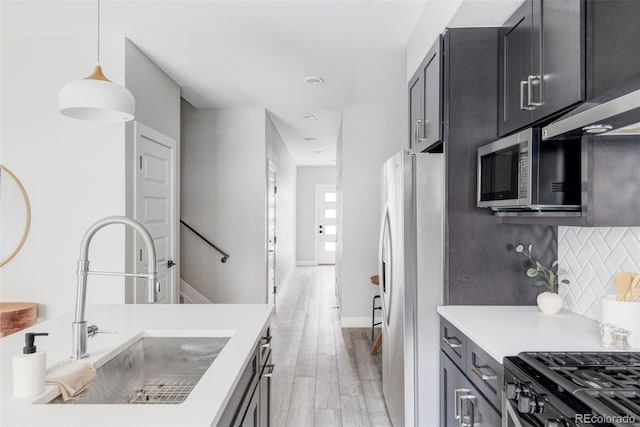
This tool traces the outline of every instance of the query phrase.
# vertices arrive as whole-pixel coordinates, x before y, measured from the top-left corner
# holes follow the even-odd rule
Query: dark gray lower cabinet
[[[253,353],[242,374],[234,392],[217,425],[221,427],[240,427],[264,427],[270,425],[270,389],[271,385],[270,378],[273,367],[271,363],[270,336],[269,328],[266,328],[262,338]]]
[[[446,427],[472,426],[477,427],[496,427],[501,425],[501,417],[499,413],[450,359],[445,353],[440,351],[440,386],[441,406],[440,410],[441,426]]]
[[[239,425],[246,427],[256,427],[260,426],[260,395],[258,390],[254,388],[254,391],[243,418]]]
[[[260,405],[259,421],[258,425],[263,426],[269,426],[271,417],[271,377],[274,366],[271,361],[271,352],[269,351],[267,360],[264,366],[259,385],[259,407]]]

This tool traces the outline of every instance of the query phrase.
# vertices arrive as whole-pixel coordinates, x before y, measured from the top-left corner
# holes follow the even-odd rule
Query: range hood
[[[587,134],[612,136],[613,135],[640,135],[640,74],[637,74],[634,78],[600,96],[582,104],[558,120],[542,128],[542,140],[575,138]]]

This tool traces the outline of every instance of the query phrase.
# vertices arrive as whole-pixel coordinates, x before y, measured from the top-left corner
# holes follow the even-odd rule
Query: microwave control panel
[[[523,142],[520,147],[519,162],[519,181],[518,198],[524,198],[528,197],[529,177],[529,155],[528,144],[525,142]]]

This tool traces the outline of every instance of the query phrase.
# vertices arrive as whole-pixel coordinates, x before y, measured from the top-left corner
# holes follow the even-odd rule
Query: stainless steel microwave
[[[477,206],[491,208],[495,211],[579,211],[581,207],[581,143],[579,139],[552,141],[540,141],[540,128],[530,128],[478,148],[477,156]]]

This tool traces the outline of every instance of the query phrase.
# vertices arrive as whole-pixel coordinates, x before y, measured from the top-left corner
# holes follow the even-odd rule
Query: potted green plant
[[[558,260],[553,261],[552,265],[548,268],[542,265],[532,257],[533,244],[527,247],[523,244],[517,244],[515,247],[515,252],[520,253],[527,257],[531,265],[526,271],[526,275],[531,278],[537,277],[541,278],[533,284],[539,287],[545,286],[547,290],[539,294],[537,298],[537,304],[540,310],[546,314],[555,314],[559,312],[562,306],[562,299],[557,293],[557,287],[558,283],[569,284],[569,280],[563,277],[569,272],[565,269],[559,267]]]

